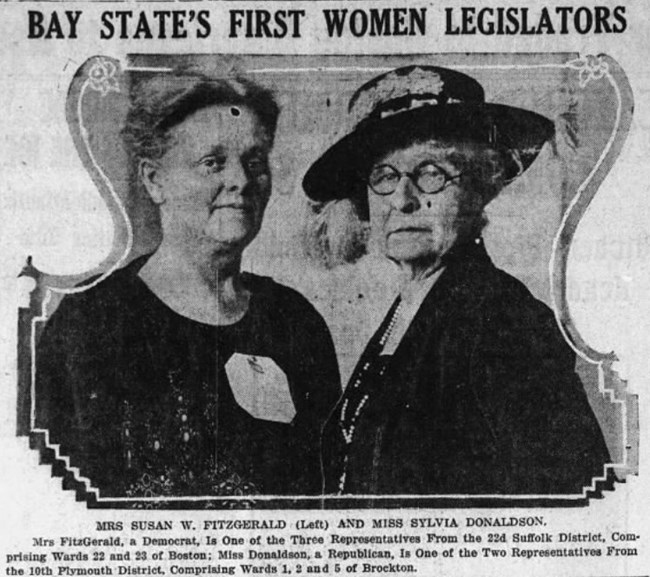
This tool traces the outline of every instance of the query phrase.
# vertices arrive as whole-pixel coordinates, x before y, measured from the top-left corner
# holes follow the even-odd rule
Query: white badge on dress
[[[239,406],[255,418],[282,423],[289,423],[294,419],[296,412],[286,375],[280,367],[269,357],[249,355],[234,353],[225,365],[226,371],[234,397]]]

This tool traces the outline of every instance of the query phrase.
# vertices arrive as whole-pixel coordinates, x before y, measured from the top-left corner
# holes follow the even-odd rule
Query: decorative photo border
[[[633,97],[629,83],[622,69],[613,59],[604,55],[571,58],[562,64],[519,65],[512,64],[486,66],[483,68],[559,68],[576,75],[581,88],[585,89],[595,82],[607,82],[616,93],[617,104],[614,128],[596,163],[569,203],[554,239],[549,269],[554,314],[563,336],[578,356],[598,369],[598,389],[620,414],[624,459],[606,465],[602,476],[596,478],[578,494],[546,495],[428,495],[311,497],[245,496],[214,497],[210,496],[188,497],[114,498],[102,497],[99,490],[70,463],[70,458],[60,453],[58,445],[50,443],[48,430],[35,428],[36,345],[39,333],[48,317],[48,306],[53,295],[83,292],[97,285],[126,263],[133,248],[134,234],[128,212],[108,175],[95,155],[87,126],[92,120],[84,116],[83,103],[88,94],[100,94],[103,99],[121,93],[120,75],[125,73],[160,72],[172,69],[132,67],[108,56],[96,56],[86,61],[77,71],[69,91],[66,114],[75,146],[84,164],[110,210],[115,226],[115,244],[109,256],[87,280],[66,276],[47,278],[28,261],[21,275],[35,279],[36,287],[30,296],[29,308],[21,310],[19,318],[18,435],[29,435],[31,447],[40,451],[41,463],[52,465],[52,476],[63,477],[63,488],[74,490],[78,500],[87,502],[88,508],[158,508],[181,509],[204,508],[247,508],[272,509],[434,507],[579,507],[588,505],[590,498],[601,498],[609,486],[608,481],[613,474],[621,481],[638,471],[638,406],[636,397],[626,392],[626,386],[614,369],[617,359],[615,352],[598,352],[582,336],[571,315],[567,295],[567,272],[570,246],[582,217],[620,153],[630,128],[633,114]],[[247,74],[309,73],[341,72],[340,67],[246,70]],[[391,69],[379,66],[371,69],[378,74]],[[459,70],[480,68],[460,65],[451,67]]]

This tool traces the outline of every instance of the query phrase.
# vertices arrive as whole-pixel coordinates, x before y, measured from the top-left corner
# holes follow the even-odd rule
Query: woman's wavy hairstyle
[[[271,92],[243,76],[212,78],[199,72],[178,70],[170,73],[156,73],[133,83],[131,91],[131,103],[121,132],[126,146],[131,158],[137,161],[145,158],[153,160],[161,158],[165,153],[169,145],[169,134],[170,130],[196,111],[212,105],[233,106],[233,114],[237,115],[239,106],[250,108],[268,132],[271,142],[274,138],[279,112],[279,108]]]
[[[313,260],[328,268],[343,264],[353,263],[367,253],[368,241],[370,237],[369,213],[365,183],[359,183],[359,189],[347,198],[323,203],[310,203],[310,211],[304,231],[304,239],[306,254]],[[483,207],[496,197],[507,182],[504,178],[504,167],[506,162],[517,162],[517,155],[511,151],[497,150],[481,143],[460,141],[454,142],[416,135],[411,135],[376,152],[375,161],[394,151],[407,148],[415,144],[434,142],[445,160],[449,162],[463,174],[462,181],[465,187],[480,196]],[[487,224],[485,213],[480,211],[469,233],[478,236]]]

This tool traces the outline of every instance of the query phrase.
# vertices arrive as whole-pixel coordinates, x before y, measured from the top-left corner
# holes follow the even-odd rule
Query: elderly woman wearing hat
[[[555,129],[551,121],[533,112],[485,102],[482,86],[464,73],[428,66],[410,66],[377,77],[360,88],[351,99],[350,111],[358,120],[356,128],[321,156],[306,173],[303,186],[309,198],[323,203],[349,198],[377,235],[386,257],[398,265],[402,278],[401,291],[363,353],[343,395],[324,428],[325,491],[330,494],[443,494],[474,495],[579,493],[601,475],[609,458],[603,437],[574,369],[575,357],[558,330],[551,310],[534,298],[522,283],[494,266],[482,243],[483,209],[507,183],[526,170]]]
[[[199,496],[314,494],[321,493],[320,431],[340,392],[337,363],[331,338],[323,320],[302,295],[269,279],[239,271],[243,251],[258,233],[271,192],[269,161],[279,110],[270,92],[243,77],[212,79],[204,75],[161,72],[135,83],[123,134],[141,185],[160,210],[162,241],[155,252],[137,259],[93,288],[66,297],[46,326],[37,351],[36,426],[49,431],[49,438],[103,497],[164,498]]]

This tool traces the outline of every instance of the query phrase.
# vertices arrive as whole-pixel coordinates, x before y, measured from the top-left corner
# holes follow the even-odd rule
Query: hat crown
[[[553,136],[554,126],[551,120],[534,112],[506,105],[485,102],[485,92],[480,83],[465,73],[434,66],[413,65],[384,73],[363,85],[353,94],[348,107],[350,123],[355,122],[354,128],[332,146],[310,167],[303,180],[303,189],[312,200],[323,201],[351,197],[363,198],[366,188],[364,179],[372,163],[390,147],[402,147],[417,140],[434,140],[454,142],[473,142],[486,145],[505,154],[504,180],[509,181],[517,177],[530,166],[546,141]]]
[[[352,96],[348,108],[357,125],[376,120],[425,106],[442,106],[467,103],[478,104],[485,102],[484,90],[478,82],[469,76],[459,72],[440,67],[420,65],[414,65],[393,70],[374,78],[359,88]]]

